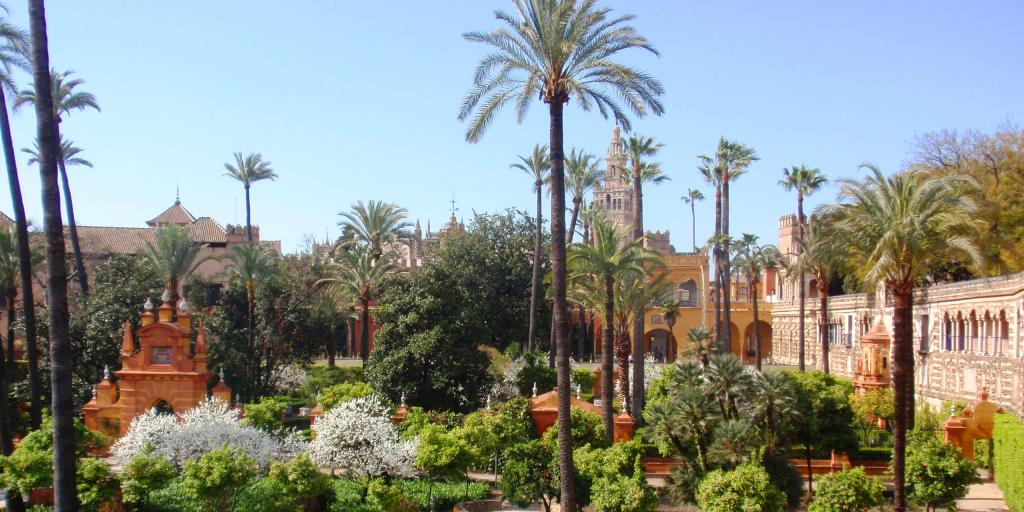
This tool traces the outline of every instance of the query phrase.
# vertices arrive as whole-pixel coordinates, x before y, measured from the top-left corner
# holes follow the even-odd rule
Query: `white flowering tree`
[[[368,479],[386,476],[397,477],[411,477],[415,475],[416,440],[401,440],[397,429],[391,418],[391,411],[376,394],[344,402],[331,409],[314,423],[315,438],[309,445],[309,453],[312,461],[323,468],[334,470],[349,478]]]
[[[163,458],[181,468],[188,460],[195,460],[212,450],[226,445],[238,449],[261,464],[263,470],[272,462],[289,460],[306,449],[306,443],[295,435],[281,439],[261,429],[241,424],[239,412],[220,399],[212,398],[187,411],[180,417],[158,413],[153,409],[134,419],[127,433],[112,446],[112,454],[117,462],[123,465],[136,456],[151,450],[153,455]]]

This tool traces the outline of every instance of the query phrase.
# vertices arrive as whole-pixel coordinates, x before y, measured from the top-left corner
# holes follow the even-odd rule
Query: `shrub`
[[[908,434],[908,443],[906,459],[906,477],[907,497],[911,502],[932,507],[946,507],[954,504],[956,500],[966,496],[969,485],[977,479],[975,467],[973,463],[961,457],[957,449],[949,444],[945,444],[933,433],[916,430]]]
[[[851,405],[855,414],[860,422],[866,425],[874,424],[877,419],[884,419],[890,422],[894,416],[894,397],[892,389],[872,389],[867,391],[862,395],[853,395],[851,399]]]
[[[307,399],[311,406],[318,394],[330,387],[341,383],[364,382],[362,366],[331,367],[320,365],[316,365],[306,369],[306,379],[299,388],[299,394]]]
[[[80,504],[80,510],[87,512],[99,511],[103,505],[113,500],[118,486],[116,478],[106,463],[100,459],[88,457],[78,461],[76,482],[77,494]]]
[[[273,496],[282,502],[281,511],[305,510],[309,511],[317,509],[330,489],[329,477],[319,471],[306,454],[300,454],[293,460],[285,464],[275,462],[271,466],[267,478],[272,484]]]
[[[583,393],[593,392],[593,387],[595,383],[595,377],[592,372],[584,368],[574,368],[572,371],[572,380],[579,385]],[[574,388],[573,392],[575,392]]]
[[[213,512],[224,512],[234,510],[236,502],[242,491],[254,481],[258,473],[258,463],[240,450],[227,445],[204,454],[198,460],[186,462],[182,476],[182,488],[187,496],[200,503],[205,510]]]
[[[506,450],[506,460],[499,483],[504,499],[518,506],[525,506],[539,501],[543,502],[546,511],[550,506],[546,496],[553,495],[558,486],[552,467],[553,455],[547,444],[536,440],[513,446]]]
[[[546,353],[540,352],[530,352],[523,355],[521,366],[515,378],[515,386],[521,396],[528,397],[532,396],[534,384],[536,385],[537,395],[553,390],[557,383],[557,374],[556,370],[547,366],[546,359]]]
[[[644,512],[653,511],[659,503],[657,493],[646,481],[642,475],[636,476],[615,475],[611,477],[601,477],[594,481],[591,492],[591,503],[596,512]]]
[[[152,512],[203,512],[203,508],[201,504],[186,494],[181,479],[175,479],[162,488],[158,489],[152,491],[149,497],[148,505],[143,509]]]
[[[452,510],[456,504],[463,501],[484,499],[490,495],[490,485],[479,482],[442,482],[433,484],[433,493],[438,510]],[[430,510],[430,491],[431,483],[423,480],[398,480],[394,484],[402,493],[405,499],[413,503],[421,510]]]
[[[144,454],[132,458],[123,468],[121,478],[122,497],[125,502],[144,506],[153,501],[151,497],[157,491],[164,488],[174,480],[176,472],[173,466],[162,458]]]
[[[319,403],[325,411],[330,409],[344,402],[357,398],[368,396],[374,393],[374,389],[364,382],[352,382],[350,383],[340,383],[322,390],[319,399]]]
[[[462,429],[452,431],[431,423],[421,431],[415,462],[416,468],[427,477],[433,479],[457,478],[463,476],[479,455],[477,447],[472,445],[466,440]]]
[[[389,476],[413,476],[417,440],[402,440],[391,418],[391,411],[375,394],[367,397],[350,400],[330,410],[314,424],[316,437],[309,445],[309,451],[312,461],[320,467],[340,470],[345,476],[353,478],[373,478]]]
[[[995,426],[993,436],[995,445],[994,456],[994,469],[996,482],[1004,494],[1005,500],[1009,508],[1016,512],[1024,511],[1024,471],[1020,470],[1024,467],[1024,424],[1016,417],[1010,414],[997,414],[995,420]]]
[[[805,480],[794,466],[784,454],[774,454],[764,456],[764,467],[773,485],[783,491],[787,499],[787,503],[791,508],[795,508],[799,506],[803,498],[805,489]]]
[[[258,403],[245,404],[244,408],[245,414],[241,424],[254,427],[269,432],[277,432],[284,428],[283,418],[285,409],[287,405],[284,401],[275,397],[262,397]]]
[[[596,414],[576,408],[572,408],[570,417],[573,449],[589,445],[596,448],[603,448],[608,446],[604,428],[601,418]],[[547,430],[542,437],[543,442],[548,443],[553,451],[557,451],[557,422]]]
[[[747,463],[739,466],[732,471],[713,470],[699,484],[696,498],[697,504],[702,512],[782,512],[786,507],[786,497],[772,485],[766,471],[757,464]]]
[[[813,502],[809,505],[808,512],[863,512],[883,504],[884,484],[879,480],[866,475],[863,468],[858,467],[819,477]]]
[[[368,487],[366,501],[374,510],[382,512],[416,512],[416,507],[405,499],[400,489],[379,479],[371,481]]]
[[[53,487],[53,449],[52,445],[53,427],[51,418],[45,416],[40,429],[28,433],[9,456],[0,456],[0,488],[17,490],[24,495],[28,495],[31,489]],[[76,456],[80,458],[85,457],[88,452],[103,445],[104,439],[101,435],[86,429],[82,423],[76,419],[74,423]]]

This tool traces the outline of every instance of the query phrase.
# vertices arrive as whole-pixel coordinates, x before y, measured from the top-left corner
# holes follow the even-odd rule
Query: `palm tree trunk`
[[[27,222],[10,127],[4,91],[0,86],[0,137],[2,137],[4,155],[12,201],[12,207],[15,220],[23,310],[26,352],[28,360],[30,406],[30,424],[33,429],[38,429],[41,423],[41,391],[39,371],[39,361],[36,331],[36,321],[30,246],[28,237]]]
[[[613,343],[614,303],[614,279],[610,276],[605,276],[605,297],[603,327],[602,331],[601,378],[602,414],[606,437],[610,443],[613,438],[614,423],[612,410],[613,404],[613,365],[612,360],[614,348]]]
[[[630,341],[629,334],[624,324],[620,323],[620,327],[615,336],[615,352],[616,364],[618,371],[618,394],[621,399],[625,400],[625,407],[621,412],[627,412],[631,410],[630,403],[631,399],[630,390],[630,367],[629,363],[630,347]]]
[[[633,360],[631,413],[637,428],[643,425],[642,412],[644,401],[644,372],[645,336],[644,315],[645,311],[642,307],[637,313],[634,320],[632,342],[632,352]],[[634,222],[633,236],[634,240],[642,240],[644,236],[643,220],[642,177],[639,162],[635,162],[633,173],[633,192]]]
[[[828,332],[828,284],[825,278],[818,278],[818,288],[820,300],[821,321],[820,332],[820,342],[822,357],[822,371],[826,374],[830,374],[829,352],[830,348]]]
[[[722,302],[723,288],[722,284],[721,249],[716,241],[713,250],[716,288],[714,310],[714,326],[713,330],[717,345],[720,349],[725,346],[727,346],[727,342],[722,342]],[[715,225],[715,233],[716,237],[721,234],[722,202],[721,185],[716,186]]]
[[[912,307],[912,285],[901,283],[900,286],[886,285],[893,298],[893,327],[892,372],[894,391],[893,465],[894,502],[893,511],[904,512],[907,508],[905,488],[905,469],[906,435],[910,428],[911,414],[908,397],[912,397],[914,377]]]
[[[669,342],[668,353],[665,358],[665,362],[674,362],[676,358],[676,339],[674,333],[675,318],[670,319],[666,318],[666,322],[669,328]]]
[[[725,343],[728,348],[726,352],[731,351],[731,318],[730,249],[727,237],[723,242],[722,254],[723,268],[723,283],[725,290],[723,297],[723,327]],[[722,234],[728,237],[729,233],[729,177],[726,173],[722,187]]]
[[[585,310],[582,304],[579,304],[577,311],[577,320],[576,324],[577,328],[577,356],[579,361],[581,362],[585,361],[587,333],[585,314]]]
[[[63,155],[58,156],[58,167],[64,194],[65,206],[67,213],[69,236],[71,243],[76,272],[83,298],[87,298],[89,294],[89,289],[88,278],[84,264],[83,256],[81,251],[74,212],[72,196],[70,186]]]
[[[13,383],[15,376],[14,345],[13,326],[16,311],[14,305],[17,290],[7,293],[7,301],[8,305],[7,316],[8,322],[6,356],[3,347],[0,347],[0,417],[0,454],[6,456],[11,454],[13,450],[14,419],[17,414],[16,402],[8,403],[9,384]],[[5,510],[13,512],[22,512],[25,508],[19,491],[12,489],[8,489],[4,503]]]
[[[697,249],[695,234],[695,202],[691,200],[691,227],[693,250],[696,253]]]
[[[528,337],[525,346],[526,351],[531,351],[537,347],[537,321],[538,309],[542,299],[540,281],[541,279],[540,274],[542,243],[542,193],[540,179],[535,183],[536,193],[536,218],[534,252],[531,283],[531,295],[529,321]]]
[[[800,274],[797,278],[797,285],[799,290],[798,337],[798,368],[800,372],[805,372],[805,315],[806,287],[801,265],[801,270]],[[797,202],[797,206],[798,214],[797,219],[798,223],[796,251],[798,258],[802,252],[803,230],[804,217],[803,210],[803,196],[798,187]]]
[[[65,250],[57,174],[58,139],[52,99],[44,0],[29,0],[32,63],[36,97],[37,137],[40,146],[39,167],[41,184],[46,252],[48,311],[50,347],[53,430],[55,511],[60,512],[77,511],[75,441],[73,419],[72,367],[65,262]]]
[[[564,510],[571,511],[576,509],[576,499],[570,416],[570,405],[571,393],[569,355],[571,349],[568,338],[566,286],[565,206],[563,132],[563,102],[558,98],[550,100],[550,149],[551,171],[550,179],[551,199],[551,255],[552,281],[555,334],[553,346],[557,348],[556,357],[557,381],[559,460],[561,493],[561,502]]]
[[[251,244],[253,240],[252,226],[251,221],[251,214],[250,191],[250,187],[247,183],[244,188],[245,190],[246,219],[247,242]]]
[[[759,372],[762,368],[762,360],[761,341],[759,329],[759,322],[758,299],[756,287],[757,286],[756,281],[751,280],[748,284],[748,289],[752,299],[753,321],[753,335],[755,347],[755,367]]]
[[[364,364],[367,362],[370,349],[370,328],[369,301],[364,299],[360,299],[360,303],[361,307],[360,314],[361,327],[360,331],[360,356]]]

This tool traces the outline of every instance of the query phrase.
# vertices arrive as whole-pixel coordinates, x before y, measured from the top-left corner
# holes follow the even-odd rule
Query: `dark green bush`
[[[118,479],[111,471],[107,463],[100,459],[90,457],[79,460],[77,470],[77,494],[80,504],[80,511],[89,512],[99,511],[103,505],[113,500],[118,486]]]
[[[696,502],[702,512],[782,512],[786,506],[786,497],[782,492],[773,486],[766,471],[759,465],[751,463],[739,465],[735,470],[727,472],[716,470],[709,473],[701,482],[698,489]]]
[[[164,487],[150,492],[148,504],[144,510],[152,512],[203,512],[203,508],[198,502],[187,496],[180,479],[175,479]]]
[[[936,433],[914,430],[908,436],[908,441],[906,461],[906,489],[908,501],[920,505],[927,505],[931,507],[948,507],[967,494],[969,485],[977,480],[976,469],[973,463],[963,458],[957,448],[943,442]]]
[[[361,366],[355,366],[333,367],[317,365],[311,367],[306,370],[307,377],[305,382],[299,387],[299,394],[308,400],[309,406],[315,401],[317,394],[329,387],[343,383],[364,382],[363,374],[363,370]]]
[[[122,499],[127,503],[135,504],[143,508],[152,501],[154,494],[171,483],[176,478],[176,469],[163,458],[146,455],[140,455],[135,457],[124,466],[121,476]]]
[[[244,409],[244,414],[243,423],[271,432],[277,432],[284,428],[283,418],[287,404],[276,397],[262,397],[258,403],[245,404]]]
[[[604,428],[601,418],[596,414],[576,408],[571,408],[571,417],[572,445],[574,449],[588,445],[597,448],[604,448],[608,446]],[[547,430],[542,437],[543,442],[548,443],[553,451],[557,451],[557,423]]]
[[[1024,455],[1024,425],[1021,420],[1011,414],[996,414],[993,438],[995,443],[994,464],[996,482],[1004,494],[1005,501],[1010,509],[1015,512],[1024,512]]]
[[[434,484],[433,490],[438,510],[452,510],[455,504],[464,501],[486,499],[490,493],[490,485],[483,483],[471,481],[468,485],[464,482],[441,482]],[[429,495],[430,491],[430,482],[423,480],[400,480],[393,483],[401,491],[405,498],[414,504],[422,511],[430,511]]]
[[[809,505],[808,512],[865,512],[882,504],[883,498],[884,485],[880,480],[866,475],[862,466],[823,476],[818,479],[813,502]]]

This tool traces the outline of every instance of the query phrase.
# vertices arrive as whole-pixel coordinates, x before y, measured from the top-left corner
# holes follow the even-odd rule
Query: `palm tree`
[[[805,197],[820,189],[826,184],[827,180],[818,168],[808,168],[804,165],[784,168],[784,178],[778,182],[788,191],[797,190],[797,219],[798,223],[796,246],[799,254],[806,220],[803,210],[803,201]],[[805,334],[804,330],[805,318],[806,285],[801,273],[798,282],[799,311],[798,326],[798,366],[800,371],[805,371]]]
[[[598,160],[592,154],[572,149],[566,160],[566,169],[565,182],[566,190],[570,193],[572,205],[572,211],[570,224],[568,232],[568,243],[572,244],[583,203],[587,194],[600,185],[604,177],[598,166]]]
[[[759,159],[754,150],[742,144],[721,137],[714,156],[703,155],[697,156],[701,163],[698,168],[706,180],[716,187],[716,226],[715,235],[729,235],[729,184],[747,171],[750,165]],[[719,293],[716,294],[716,334],[719,338],[720,346],[727,347],[731,338],[731,298],[729,252],[729,238],[724,238],[715,255],[716,277]]]
[[[247,336],[250,361],[258,361],[265,360],[265,349],[260,355],[255,343],[254,307],[255,303],[256,289],[271,272],[274,254],[259,244],[245,244],[232,247],[232,252],[228,259],[228,264],[226,269],[232,280],[242,285],[246,289],[247,309]],[[262,382],[260,374],[261,365],[255,364],[256,383]]]
[[[826,206],[822,210],[835,218],[849,244],[849,250],[863,259],[862,271],[863,282],[882,286],[892,299],[893,319],[892,373],[895,399],[893,468],[895,496],[894,511],[906,511],[905,476],[906,431],[913,426],[914,396],[913,311],[913,289],[918,280],[927,275],[933,265],[952,251],[965,254],[980,268],[983,259],[971,239],[981,228],[969,183],[957,176],[927,177],[922,172],[913,170],[886,176],[877,167],[866,165],[870,173],[863,181],[840,180],[840,203]]]
[[[245,192],[246,222],[247,241],[251,243],[253,239],[251,217],[250,189],[253,183],[266,180],[275,180],[277,176],[269,161],[264,161],[261,153],[249,153],[243,156],[241,152],[233,153],[235,164],[227,163],[223,164],[226,171],[225,175],[243,184]]]
[[[473,87],[462,103],[459,120],[472,119],[465,139],[470,142],[478,141],[501,109],[514,102],[518,121],[523,122],[532,102],[538,98],[548,106],[550,123],[551,182],[552,282],[558,356],[559,459],[563,509],[572,510],[577,506],[573,473],[570,422],[570,379],[566,292],[563,108],[572,98],[584,110],[596,109],[604,116],[612,115],[618,124],[629,130],[632,124],[615,98],[621,98],[635,115],[641,117],[650,112],[660,115],[665,109],[658,98],[665,90],[656,79],[642,72],[615,62],[614,57],[626,49],[643,49],[657,54],[652,45],[627,24],[635,18],[629,15],[612,17],[610,8],[597,8],[594,0],[512,0],[514,12],[499,11],[494,14],[504,27],[488,32],[471,32],[464,34],[465,39],[493,47],[493,51],[481,60],[475,73]]]
[[[774,245],[757,245],[757,236],[745,233],[737,246],[736,271],[746,282],[749,295],[752,301],[753,319],[753,335],[755,347],[755,368],[760,371],[762,359],[761,344],[759,324],[758,295],[757,287],[765,271],[779,268],[783,263],[783,256]]]
[[[361,200],[352,206],[351,212],[344,212],[338,213],[344,220],[338,222],[339,227],[353,234],[353,242],[361,242],[367,245],[374,263],[378,261],[383,257],[388,246],[408,237],[407,229],[412,225],[405,220],[407,214],[407,210],[396,205],[379,201],[371,200],[364,204]]]
[[[714,344],[714,338],[711,332],[704,326],[696,326],[690,328],[687,333],[687,339],[694,347],[698,358],[705,367],[709,364],[709,353],[713,352]]]
[[[804,234],[797,245],[798,251],[791,260],[787,274],[793,281],[802,281],[802,276],[809,273],[815,278],[819,297],[819,324],[818,331],[823,363],[823,373],[830,374],[829,359],[828,318],[829,288],[835,272],[843,265],[846,250],[841,241],[841,231],[833,227],[830,220],[822,216],[812,216]]]
[[[780,447],[780,427],[798,416],[796,391],[787,375],[782,372],[759,373],[755,376],[754,383],[756,391],[755,403],[757,407],[754,417],[755,422],[759,423],[764,434],[763,444],[767,456],[771,456],[778,452]]]
[[[193,243],[190,234],[190,228],[182,226],[169,225],[161,227],[156,230],[154,242],[145,241],[146,250],[142,255],[151,262],[158,275],[163,279],[166,288],[171,294],[172,301],[176,303],[180,296],[179,291],[181,287],[191,274],[198,266],[210,258],[200,258],[199,253],[204,246]]]
[[[612,400],[613,344],[613,335],[615,328],[615,294],[617,281],[635,274],[643,274],[642,262],[655,259],[656,255],[643,248],[641,242],[628,240],[617,232],[613,224],[603,218],[597,217],[592,220],[592,234],[590,243],[576,243],[571,246],[568,255],[568,264],[573,276],[572,281],[584,290],[589,298],[576,301],[589,303],[594,311],[603,308],[601,369],[602,373],[601,392],[604,399],[602,414],[609,441],[613,430]],[[620,373],[625,374],[625,369],[621,368]]]
[[[674,333],[674,326],[678,317],[680,304],[673,299],[662,303],[660,307],[660,312],[669,328],[669,342],[668,353],[666,356],[666,362],[673,361],[676,359],[677,353],[676,341]]]
[[[618,365],[620,369],[620,395],[626,399],[626,405],[630,411],[635,410],[636,390],[638,386],[643,397],[645,380],[643,372],[637,373],[634,359],[633,372],[629,368],[630,347],[644,347],[644,337],[637,338],[636,322],[646,310],[656,305],[665,295],[671,286],[666,273],[652,274],[652,269],[644,267],[642,262],[643,273],[639,275],[630,275],[618,280],[616,284],[615,310],[616,314],[615,351]],[[649,261],[661,268],[662,262],[653,256]],[[634,396],[630,397],[630,385]]]
[[[27,54],[29,50],[28,33],[8,23],[6,19],[0,19],[0,84],[0,129],[11,197],[17,244],[24,322],[25,340],[28,363],[30,406],[30,424],[33,429],[38,429],[41,423],[41,387],[39,371],[39,360],[36,331],[35,303],[34,299],[28,225],[20,184],[6,101],[7,94],[18,95],[10,72],[15,68],[28,69]]]
[[[339,293],[344,293],[354,297],[359,304],[361,325],[360,354],[364,364],[368,360],[370,349],[370,318],[369,313],[370,303],[377,298],[383,280],[387,273],[396,268],[387,255],[377,262],[374,258],[374,252],[369,245],[359,244],[340,254],[339,260],[330,264],[335,273],[333,276],[319,280],[317,284],[325,284],[339,288]]]
[[[89,290],[88,279],[78,236],[71,192],[65,162],[68,157],[62,157],[60,152],[65,148],[59,128],[64,116],[69,115],[75,110],[83,110],[91,108],[99,112],[100,108],[94,94],[74,90],[85,83],[82,79],[68,79],[74,72],[70,70],[60,73],[50,70],[50,89],[54,116],[57,124],[58,144],[57,164],[63,189],[68,219],[68,227],[79,284],[83,296],[88,298]],[[31,89],[18,92],[13,105],[15,111],[23,105],[37,103],[37,92]]]
[[[521,170],[531,176],[534,180],[534,189],[536,197],[535,241],[531,285],[531,294],[528,337],[524,349],[531,352],[537,344],[537,311],[542,300],[541,277],[542,225],[542,187],[550,167],[550,160],[547,146],[538,144],[533,149],[529,156],[518,156],[520,162],[512,164],[509,168]]]
[[[16,311],[15,305],[18,291],[19,265],[15,238],[6,227],[0,227],[0,291],[3,295],[7,308],[6,355],[5,348],[0,343],[0,417],[0,455],[9,456],[13,450],[13,434],[15,425],[14,420],[19,413],[16,408],[9,406],[9,386],[15,379],[14,326]],[[21,494],[17,491],[7,490],[5,508],[24,510],[24,504],[11,503],[12,496]]]
[[[29,0],[29,13],[31,44],[31,58],[36,99],[37,138],[41,152],[39,166],[46,247],[46,264],[51,376],[51,411],[53,420],[54,488],[54,503],[56,512],[69,512],[77,509],[76,480],[76,464],[71,349],[64,237],[58,183],[59,137],[57,127],[57,107],[52,97],[44,0]]]
[[[315,292],[313,298],[313,305],[310,316],[312,323],[320,332],[323,337],[323,341],[328,360],[328,366],[336,367],[337,343],[337,334],[339,327],[345,323],[346,319],[350,316],[352,300],[333,289],[323,289]]]
[[[696,189],[688,189],[687,195],[681,198],[685,203],[691,205],[691,214],[693,246],[694,253],[699,249],[696,244],[695,231],[695,206],[696,202],[704,200],[705,198],[702,192]]]

